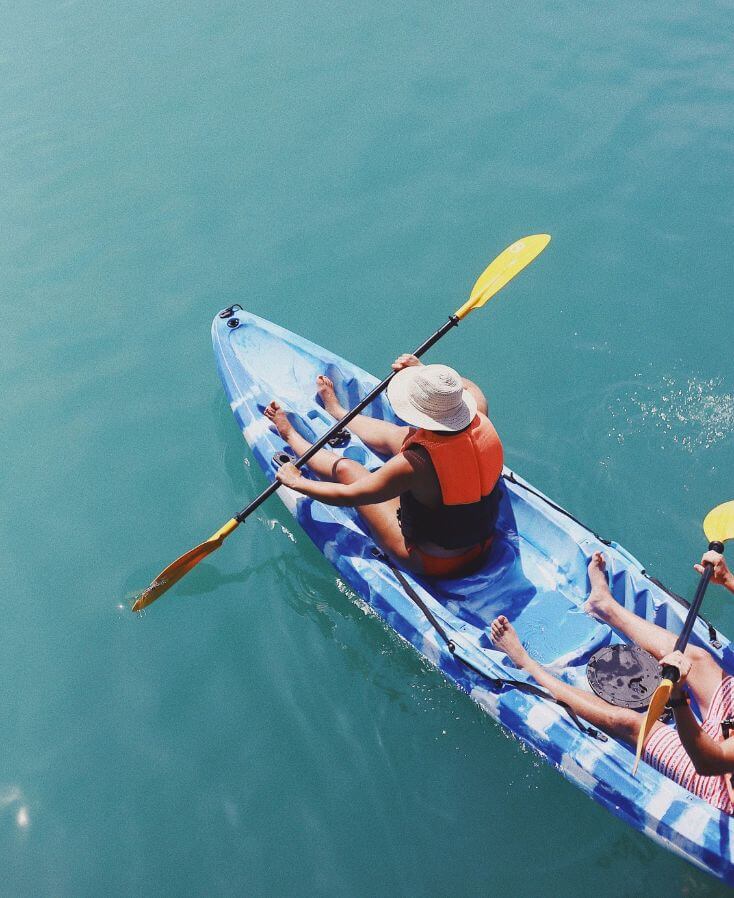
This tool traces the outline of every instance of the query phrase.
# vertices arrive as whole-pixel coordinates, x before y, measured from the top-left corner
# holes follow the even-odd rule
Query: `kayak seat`
[[[455,616],[478,630],[477,637],[484,648],[492,648],[487,632],[492,619],[503,613],[512,622],[529,652],[541,663],[562,667],[584,666],[591,655],[614,638],[610,628],[584,613],[582,608],[588,593],[587,563],[593,547],[581,547],[560,528],[545,528],[554,531],[547,541],[555,550],[553,554],[519,533],[513,503],[506,491],[501,500],[497,532],[492,548],[482,568],[469,577],[431,582],[431,588],[437,599]],[[523,520],[524,533],[532,533]]]
[[[448,580],[433,584],[434,594],[453,615],[476,629],[478,641],[484,648],[493,648],[488,636],[488,629],[492,619],[503,613],[512,623],[529,652],[541,663],[565,666],[585,665],[592,654],[612,640],[611,629],[584,613],[579,602],[562,589],[547,589],[532,583],[523,575],[521,565],[517,562],[510,566],[499,564],[493,568],[491,556],[485,567],[471,577],[471,590],[465,595],[454,591],[463,581],[459,580],[450,585]],[[482,582],[489,585],[484,590],[479,586]]]

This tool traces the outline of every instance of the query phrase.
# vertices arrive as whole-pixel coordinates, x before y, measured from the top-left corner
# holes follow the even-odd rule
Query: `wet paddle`
[[[638,736],[633,773],[636,774],[646,739],[654,723],[662,714],[675,684],[679,678],[680,673],[677,668],[666,664],[662,671],[662,679],[652,697]],[[718,506],[709,512],[703,523],[703,530],[709,542],[709,549],[720,553],[724,552],[724,543],[734,537],[734,501],[729,501]],[[675,644],[675,650],[683,652],[687,645],[707,588],[713,573],[713,565],[706,561],[701,578],[682,630]]]
[[[420,357],[473,310],[482,307],[514,277],[543,251],[551,239],[549,235],[540,234],[526,237],[517,241],[503,251],[485,270],[476,282],[467,301],[448,320],[444,325],[415,350],[414,355]],[[256,498],[205,541],[178,558],[160,573],[137,599],[132,607],[132,611],[140,611],[151,604],[207,556],[220,547],[225,539],[280,487],[280,483],[276,480]],[[299,469],[334,436],[386,389],[396,372],[393,371],[342,419],[335,424],[294,463]]]

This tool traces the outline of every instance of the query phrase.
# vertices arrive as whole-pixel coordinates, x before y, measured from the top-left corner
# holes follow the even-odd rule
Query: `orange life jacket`
[[[402,451],[419,444],[429,454],[439,482],[443,504],[437,508],[430,508],[422,503],[409,491],[400,496],[400,523],[406,540],[416,543],[430,542],[447,549],[458,549],[485,541],[492,535],[496,520],[499,498],[498,484],[503,467],[503,448],[496,430],[487,417],[478,413],[468,427],[457,433],[441,433],[420,429],[409,434],[402,446]]]

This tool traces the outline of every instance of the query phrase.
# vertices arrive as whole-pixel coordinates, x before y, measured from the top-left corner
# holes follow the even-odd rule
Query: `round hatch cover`
[[[617,644],[601,649],[592,656],[587,665],[587,677],[590,685],[594,692],[606,701],[616,706],[639,710],[647,708],[651,698],[661,679],[661,667],[654,657],[638,646]]]

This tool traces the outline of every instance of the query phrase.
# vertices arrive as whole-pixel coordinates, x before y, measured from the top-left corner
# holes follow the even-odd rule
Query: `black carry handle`
[[[293,462],[298,469],[303,466],[355,417],[359,414],[379,396],[387,387],[393,378],[399,372],[393,371],[362,400],[339,421],[337,422],[299,458]],[[456,315],[451,315],[446,323],[414,351],[413,355],[420,357],[453,328],[459,324],[460,320]],[[240,524],[281,486],[280,482],[276,480],[234,517]]]
[[[682,630],[676,641],[674,651],[684,651],[687,645],[707,588],[713,575],[714,568],[712,563],[707,561],[704,565],[704,572],[701,577],[694,599],[691,605]],[[664,665],[662,672],[662,677],[676,683],[680,676],[680,671],[672,665]],[[724,553],[724,544],[717,541],[709,543],[708,549],[720,554]]]

